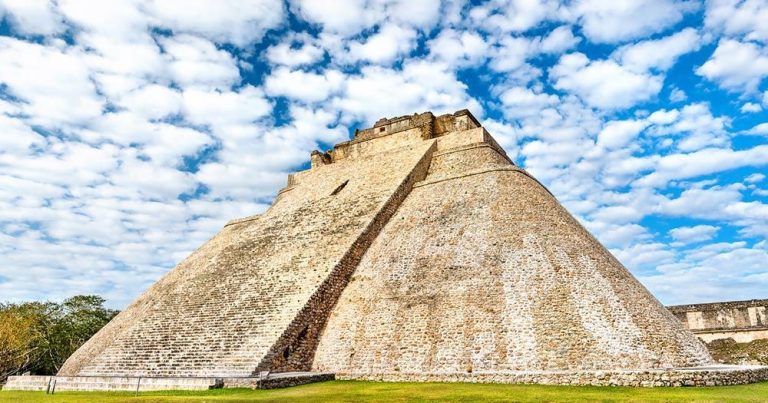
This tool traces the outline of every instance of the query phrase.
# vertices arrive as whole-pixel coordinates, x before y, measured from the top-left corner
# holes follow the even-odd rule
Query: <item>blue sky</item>
[[[368,127],[379,118],[428,111],[442,114],[469,107],[519,164],[532,173],[663,302],[667,304],[768,297],[768,23],[768,1],[754,1],[494,1],[480,2],[423,0],[283,1],[121,0],[101,3],[87,0],[0,0],[0,300],[60,299],[79,293],[98,293],[119,309],[220,229],[227,220],[264,211],[290,172],[306,167],[310,151],[345,140],[356,127]]]

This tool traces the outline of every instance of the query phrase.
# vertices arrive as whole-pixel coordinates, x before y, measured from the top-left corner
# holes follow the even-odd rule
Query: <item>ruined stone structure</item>
[[[289,175],[287,186],[279,192],[272,206],[262,214],[234,220],[143,294],[67,360],[59,376],[166,377],[212,377],[226,379],[292,371],[326,372],[344,379],[410,380],[644,385],[722,384],[750,382],[768,376],[764,368],[705,368],[713,362],[705,347],[622,266],[537,180],[510,160],[504,151],[467,110],[441,116],[426,113],[381,120],[327,152],[313,152],[310,169]]]
[[[710,342],[714,340],[731,338],[740,343],[745,343],[760,339],[768,339],[768,299],[756,300],[736,301],[672,306],[668,307],[684,326],[706,342]]]

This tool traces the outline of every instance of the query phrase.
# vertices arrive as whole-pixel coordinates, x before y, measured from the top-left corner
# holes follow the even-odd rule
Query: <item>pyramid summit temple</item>
[[[70,357],[56,376],[36,381],[38,386],[55,379],[60,388],[97,389],[107,384],[114,388],[190,388],[252,385],[268,388],[267,379],[283,386],[319,376],[345,379],[663,386],[736,384],[768,379],[768,367],[716,366],[705,346],[636,279],[606,248],[569,214],[540,182],[513,162],[470,112],[463,110],[438,117],[429,112],[381,120],[326,152],[312,152],[310,169],[292,174],[265,213],[229,221],[222,230],[157,282]],[[34,384],[33,377],[12,377],[9,385]]]

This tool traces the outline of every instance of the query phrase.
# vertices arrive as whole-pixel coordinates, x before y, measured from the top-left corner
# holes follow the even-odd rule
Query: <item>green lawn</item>
[[[326,401],[349,402],[371,401],[382,402],[398,402],[447,401],[466,402],[477,401],[490,402],[511,401],[606,402],[665,402],[674,401],[697,402],[768,402],[768,382],[750,385],[701,388],[656,388],[588,387],[445,383],[386,383],[347,381],[334,381],[276,390],[224,389],[201,392],[145,392],[134,398],[133,393],[111,392],[59,392],[54,395],[47,395],[43,392],[0,391],[0,402],[133,402],[178,402],[185,401],[208,402],[282,402],[287,401],[310,402]]]

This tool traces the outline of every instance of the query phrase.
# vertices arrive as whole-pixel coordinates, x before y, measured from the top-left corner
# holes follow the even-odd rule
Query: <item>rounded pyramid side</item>
[[[531,176],[510,164],[497,161],[483,166],[479,161],[490,160],[488,147],[465,147],[457,152],[435,155],[429,177],[417,185],[369,249],[332,312],[315,354],[314,369],[342,374],[488,372],[501,371],[631,369],[699,366],[713,363],[705,347],[688,331],[590,234]]]

